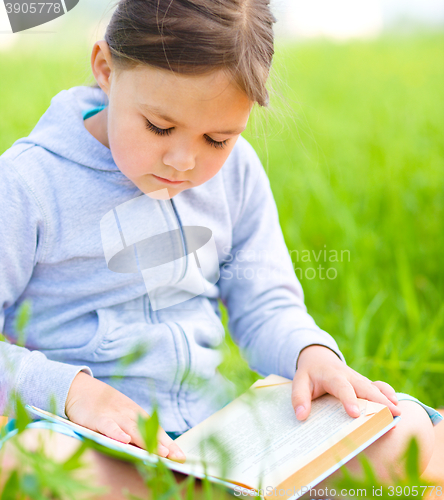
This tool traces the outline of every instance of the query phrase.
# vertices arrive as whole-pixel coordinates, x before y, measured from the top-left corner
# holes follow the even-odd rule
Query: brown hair
[[[204,74],[220,68],[226,70],[230,76],[251,100],[262,106],[267,106],[269,99],[266,84],[271,66],[273,54],[273,25],[275,19],[270,9],[269,0],[119,0],[105,33],[105,39],[109,46],[113,62],[118,70],[129,69],[141,64],[146,64],[184,74]]]

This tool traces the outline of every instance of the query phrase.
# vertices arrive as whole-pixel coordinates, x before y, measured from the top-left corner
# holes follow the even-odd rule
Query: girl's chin
[[[184,190],[182,186],[187,183],[177,186],[164,186],[154,185],[154,183],[146,183],[146,185],[138,186],[141,191],[148,196],[153,199],[164,200],[170,199],[179,193]]]
[[[188,182],[183,182],[175,184],[169,184],[157,181],[150,173],[145,176],[136,178],[136,179],[128,177],[128,179],[132,181],[137,188],[152,199],[170,199],[172,198],[181,192],[195,185]]]
[[[172,190],[167,188],[161,188],[163,189],[159,189],[148,192],[145,192],[146,195],[153,199],[161,200],[165,200],[170,199],[175,195],[178,193],[176,192],[172,192]]]

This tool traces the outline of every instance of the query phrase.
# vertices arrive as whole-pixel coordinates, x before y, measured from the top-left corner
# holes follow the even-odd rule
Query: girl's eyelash
[[[151,131],[156,134],[161,136],[170,135],[173,128],[164,129],[157,127],[151,123],[147,118],[146,121],[146,127]]]
[[[166,136],[170,135],[174,127],[168,128],[169,129],[164,129],[157,127],[153,124],[146,118],[146,128],[156,134],[160,136]],[[207,143],[216,148],[221,149],[225,147],[229,139],[222,141],[216,141],[210,138],[209,136],[205,135],[204,137]]]
[[[228,139],[223,141],[216,141],[210,138],[209,136],[205,135],[204,137],[207,143],[216,148],[217,148],[221,149],[225,147],[228,141]]]

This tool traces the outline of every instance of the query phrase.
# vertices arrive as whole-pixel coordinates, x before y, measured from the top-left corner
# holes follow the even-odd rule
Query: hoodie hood
[[[120,171],[113,159],[111,151],[88,132],[84,125],[83,113],[93,108],[109,104],[108,97],[100,88],[94,88],[86,86],[78,86],[60,92],[52,98],[50,106],[42,116],[29,136],[17,140],[13,145],[22,144],[28,144],[37,145],[57,155],[92,169],[110,171]]]

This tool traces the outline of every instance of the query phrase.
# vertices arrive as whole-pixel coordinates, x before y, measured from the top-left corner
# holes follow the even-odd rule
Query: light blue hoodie
[[[168,431],[182,432],[195,425],[226,404],[233,396],[232,385],[217,370],[222,358],[219,348],[224,336],[218,305],[219,298],[228,308],[230,331],[252,369],[264,376],[273,373],[293,379],[300,350],[310,344],[326,345],[345,361],[333,338],[317,327],[304,306],[302,289],[295,275],[279,224],[277,211],[267,177],[255,152],[245,139],[240,138],[220,172],[203,185],[181,192],[170,201],[150,199],[119,171],[109,150],[84,128],[83,117],[88,110],[108,103],[101,89],[79,86],[58,93],[29,136],[18,140],[0,158],[0,326],[11,343],[0,343],[0,414],[4,411],[11,389],[17,390],[26,403],[49,410],[51,395],[55,396],[58,414],[64,416],[66,397],[74,376],[81,370],[117,388],[150,413],[156,399],[162,427]],[[168,307],[154,308],[142,272],[124,273],[113,272],[108,266],[101,231],[101,221],[124,203],[143,196],[145,214],[140,224],[153,234],[168,231],[186,226],[203,226],[212,230],[220,276],[215,286],[209,283],[202,294]],[[18,347],[14,327],[16,308],[26,299],[32,300],[32,316],[26,331],[26,347]],[[169,289],[180,288],[184,276],[176,262],[171,262]],[[122,371],[122,359],[135,345],[144,347],[139,357]],[[193,384],[194,376],[205,382],[203,386]],[[119,380],[112,376],[121,373],[125,376]]]

